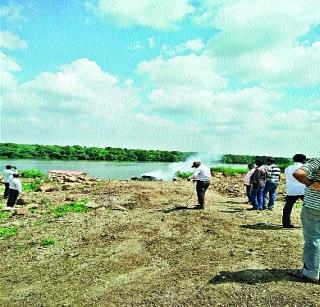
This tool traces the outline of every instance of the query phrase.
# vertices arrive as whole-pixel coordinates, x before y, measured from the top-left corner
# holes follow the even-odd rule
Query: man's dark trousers
[[[9,189],[9,194],[7,202],[7,206],[10,207],[14,207],[15,204],[17,200],[19,194],[19,190]]]
[[[293,206],[298,199],[304,200],[304,195],[294,195],[296,196],[287,195],[285,205],[283,211],[282,223],[284,227],[291,225],[291,220],[290,218],[293,207]]]
[[[6,182],[4,183],[5,187],[3,198],[4,196],[4,198],[8,198],[9,192],[9,183]]]
[[[204,207],[204,205],[205,193],[210,184],[210,181],[200,181],[198,180],[196,185],[196,189],[197,193],[198,201],[200,207]]]

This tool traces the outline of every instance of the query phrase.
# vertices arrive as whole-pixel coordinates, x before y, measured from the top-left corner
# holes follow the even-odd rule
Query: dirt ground
[[[293,221],[297,228],[286,230],[281,227],[281,219],[283,203],[281,194],[274,211],[247,211],[251,207],[246,204],[241,181],[237,189],[229,189],[235,184],[223,187],[228,179],[217,175],[207,193],[205,210],[192,210],[196,200],[193,183],[185,181],[163,182],[117,181],[99,181],[85,187],[76,186],[64,191],[40,193],[36,192],[27,195],[28,202],[38,203],[39,207],[33,214],[25,216],[14,216],[2,222],[0,226],[18,226],[18,233],[14,236],[0,240],[0,306],[319,306],[320,285],[300,282],[295,275],[301,266],[302,230],[299,218],[301,204],[294,208]],[[59,218],[53,217],[48,211],[48,206],[62,203],[69,199],[79,199],[86,197],[104,206],[86,213],[71,213]],[[112,210],[111,203],[126,207],[126,211]],[[40,243],[49,238],[53,239],[55,243],[47,247]]]

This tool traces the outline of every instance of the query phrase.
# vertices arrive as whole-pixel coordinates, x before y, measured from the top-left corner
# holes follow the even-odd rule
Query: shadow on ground
[[[161,211],[164,213],[169,213],[174,211],[187,210],[199,210],[199,208],[193,207],[191,207],[179,205],[179,206],[174,207],[172,208],[162,209]]]
[[[214,284],[233,283],[231,282],[250,284],[264,283],[284,281],[291,281],[298,282],[300,281],[299,277],[299,270],[291,269],[247,269],[241,271],[235,272],[221,271],[218,275],[213,277],[209,280],[209,284]]]
[[[225,213],[237,213],[241,212],[246,211],[246,209],[236,208],[227,208],[227,210],[220,210],[220,212]]]
[[[262,223],[258,223],[256,224],[250,224],[240,225],[240,228],[250,229],[257,230],[278,230],[283,229],[282,225],[274,224]]]

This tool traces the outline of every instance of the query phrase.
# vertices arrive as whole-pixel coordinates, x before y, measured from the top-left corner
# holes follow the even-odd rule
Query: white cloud
[[[205,18],[212,25],[221,31],[208,42],[203,54],[215,58],[220,74],[231,76],[243,83],[254,81],[263,86],[272,88],[284,86],[296,86],[318,84],[319,76],[319,71],[314,63],[319,62],[320,53],[319,48],[319,43],[315,42],[310,46],[299,46],[298,41],[299,37],[308,33],[315,24],[319,23],[320,13],[319,1],[313,0],[304,1],[300,0],[290,2],[283,0],[259,0],[255,1],[243,0],[217,1],[208,0],[203,3],[202,12],[196,17],[204,22]]]
[[[96,63],[86,59],[81,59],[71,63],[71,64],[60,67],[60,71],[53,73],[43,73],[35,77],[34,80],[21,84],[3,96],[2,101],[5,109],[8,114],[14,114],[19,113],[34,117],[37,113],[41,117],[47,118],[54,114],[63,114],[68,117],[89,113],[107,119],[113,116],[114,113],[129,110],[137,104],[139,99],[134,90],[130,87],[120,85],[117,78],[103,71]]]
[[[23,49],[27,48],[27,43],[18,36],[9,31],[1,31],[0,34],[0,48],[13,49]]]
[[[271,47],[292,45],[292,44],[298,36],[305,34],[309,31],[311,26],[319,22],[320,11],[318,0],[298,0],[289,2],[285,0],[258,0],[254,1],[246,0],[232,0],[228,1],[221,1],[221,5],[217,7],[214,1],[207,1],[205,8],[215,16],[211,20],[211,24],[222,31],[213,38],[211,49],[215,54],[224,56],[256,51]]]
[[[186,42],[173,47],[168,45],[166,45],[162,46],[162,52],[170,57],[177,56],[175,55],[180,55],[187,52],[201,53],[204,47],[204,43],[202,39],[198,38],[198,39],[189,40]]]
[[[198,56],[194,54],[191,54],[187,56],[179,56],[165,60],[162,56],[149,61],[145,61],[139,64],[137,70],[138,73],[146,75],[148,79],[156,88],[160,87],[173,87],[177,86],[179,87],[186,86],[198,89],[212,89],[219,90],[226,87],[227,84],[225,79],[216,73],[216,64],[214,60],[205,56]]]
[[[21,69],[20,65],[16,63],[13,59],[7,56],[7,55],[0,51],[0,64],[1,62],[0,69],[0,80],[1,80],[0,84],[0,88],[5,89],[9,89],[15,86],[16,84],[16,79],[12,73],[17,72],[21,70]]]
[[[15,5],[17,6],[9,5],[1,5],[0,8],[0,18],[17,19],[22,19],[21,12],[23,8],[21,7],[23,6]]]
[[[154,37],[150,37],[149,39],[148,37],[148,44],[149,48],[154,48],[156,44],[156,42]]]
[[[100,0],[97,10],[101,14],[116,21],[119,24],[123,26],[139,25],[160,30],[166,30],[175,28],[177,24],[193,11],[193,7],[189,5],[187,0],[175,0],[177,1],[165,0],[160,1],[154,0],[141,0],[137,1],[125,0],[120,1],[110,0]]]

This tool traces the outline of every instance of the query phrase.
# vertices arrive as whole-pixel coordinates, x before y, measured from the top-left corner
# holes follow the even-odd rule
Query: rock
[[[65,183],[62,187],[63,190],[69,190],[75,188],[77,185],[77,183],[73,182],[74,183],[69,182],[71,183]]]
[[[76,177],[72,176],[65,176],[65,182],[77,182],[78,181]]]
[[[85,206],[88,208],[95,209],[99,208],[103,205],[97,204],[97,203],[93,201],[89,201]]]
[[[73,201],[77,200],[77,197],[73,195],[69,195],[71,196],[67,196],[65,199],[65,201]]]
[[[31,212],[26,208],[14,208],[13,213],[17,215],[29,215]]]
[[[59,190],[57,189],[58,188],[54,186],[54,185],[47,183],[49,184],[45,184],[41,186],[38,190],[38,191],[43,192],[51,192]]]
[[[114,204],[112,204],[110,208],[113,210],[127,211],[128,210],[124,207],[120,205]]]

